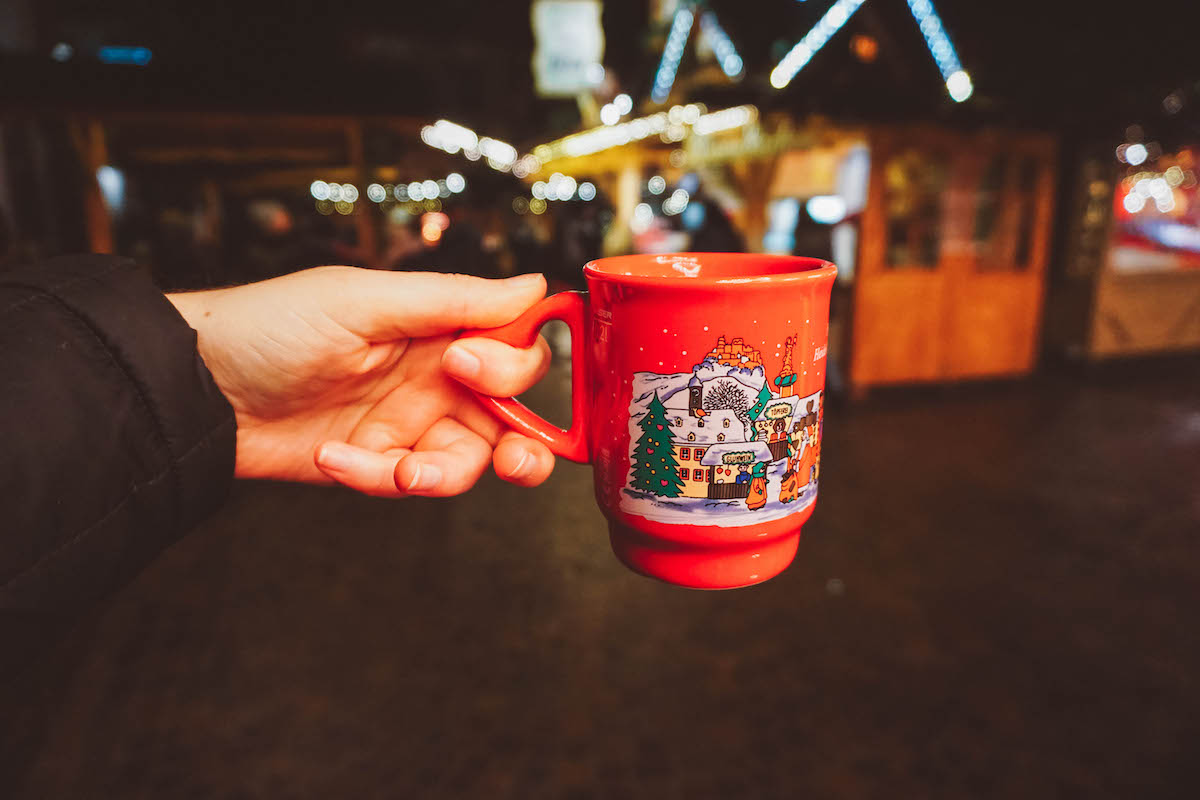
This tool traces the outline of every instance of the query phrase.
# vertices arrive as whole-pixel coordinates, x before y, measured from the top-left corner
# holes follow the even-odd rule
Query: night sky
[[[82,0],[51,0],[28,4],[35,19],[29,52],[0,54],[0,98],[19,107],[231,108],[455,115],[518,139],[577,124],[573,101],[541,101],[534,96],[529,61],[533,45],[528,3],[443,0],[435,3],[311,2],[250,2],[200,4],[178,0],[118,0],[99,7]],[[1167,93],[1181,89],[1200,106],[1200,70],[1194,56],[1199,4],[1176,2],[1130,5],[1112,12],[1093,4],[1028,0],[988,3],[942,0],[935,4],[977,89],[971,104],[952,105],[904,0],[869,0],[784,92],[774,92],[765,81],[771,67],[831,4],[826,0],[711,0],[747,65],[747,78],[737,86],[705,88],[694,98],[716,105],[753,101],[763,107],[865,119],[954,119],[1038,126],[1117,126],[1158,112]],[[635,98],[647,95],[660,49],[647,29],[647,2],[606,2],[606,65]],[[101,44],[138,44],[153,49],[153,62],[143,68],[100,65],[93,54]],[[880,41],[879,58],[872,64],[859,63],[847,47],[854,33],[870,33]],[[47,55],[58,40],[72,43],[77,55],[63,65]],[[1198,115],[1188,111],[1172,122],[1185,130]],[[689,69],[690,49],[681,71]]]

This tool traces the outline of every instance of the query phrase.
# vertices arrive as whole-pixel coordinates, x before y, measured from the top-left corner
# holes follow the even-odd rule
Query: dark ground
[[[334,490],[267,484],[239,485],[226,510],[167,554],[58,648],[0,721],[0,776],[17,776],[16,797],[287,797],[654,798],[1196,797],[1200,762],[1200,361],[1175,359],[1009,383],[876,393],[864,405],[829,409],[821,497],[792,569],[760,587],[718,594],[679,590],[631,574],[611,556],[586,469],[564,463],[544,489],[520,490],[490,478],[461,500],[386,502]],[[565,377],[557,370],[542,390],[565,409]]]

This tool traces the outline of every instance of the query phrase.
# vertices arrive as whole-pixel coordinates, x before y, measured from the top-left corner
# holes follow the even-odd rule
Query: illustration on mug
[[[710,525],[739,526],[787,516],[813,503],[816,499],[823,411],[823,391],[802,397],[795,395],[797,375],[792,365],[796,336],[788,337],[780,375],[768,379],[760,352],[737,337],[728,342],[722,335],[712,350],[688,373],[635,372],[630,410],[630,473],[619,505],[626,512],[661,521]]]

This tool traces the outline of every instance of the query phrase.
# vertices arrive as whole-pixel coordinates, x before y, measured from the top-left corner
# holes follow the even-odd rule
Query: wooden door
[[[1030,370],[1036,355],[1053,189],[1052,152],[1047,141],[1037,137],[955,134],[940,129],[883,129],[872,133],[871,184],[863,217],[858,273],[855,280],[850,369],[851,383],[859,386],[1021,373]]]
[[[967,179],[973,189],[964,228],[969,232],[961,259],[956,259],[948,277],[950,283],[945,358],[946,378],[1027,374],[1035,364],[1039,341],[1054,192],[1054,141],[1038,136],[978,136],[969,154]]]
[[[855,282],[850,369],[851,382],[859,386],[939,379],[944,375],[948,262],[955,248],[947,242],[953,221],[963,215],[951,212],[962,200],[965,159],[958,138],[939,131],[914,132],[891,129],[873,131],[870,137],[871,161],[868,197],[862,220],[859,260]]]

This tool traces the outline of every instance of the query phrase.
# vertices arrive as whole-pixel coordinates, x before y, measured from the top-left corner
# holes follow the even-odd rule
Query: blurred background
[[[423,797],[1194,796],[1200,648],[1190,616],[1200,600],[1200,70],[1195,3],[1093,6],[1065,2],[929,0],[577,0],[214,4],[0,0],[0,269],[66,251],[131,255],[168,291],[246,283],[329,262],[392,270],[438,269],[494,277],[543,271],[555,291],[582,287],[581,264],[604,255],[692,250],[784,253],[830,258],[840,266],[831,319],[829,429],[821,499],[792,570],[763,586],[720,595],[686,592],[630,575],[611,558],[586,469],[562,463],[547,487],[525,492],[491,479],[459,500],[389,503],[326,489],[240,484],[229,506],[78,628],[33,670],[0,687],[0,796],[38,797],[411,796]],[[529,402],[555,419],[569,414],[569,374],[561,357]],[[570,352],[565,330],[547,328],[558,357]]]

